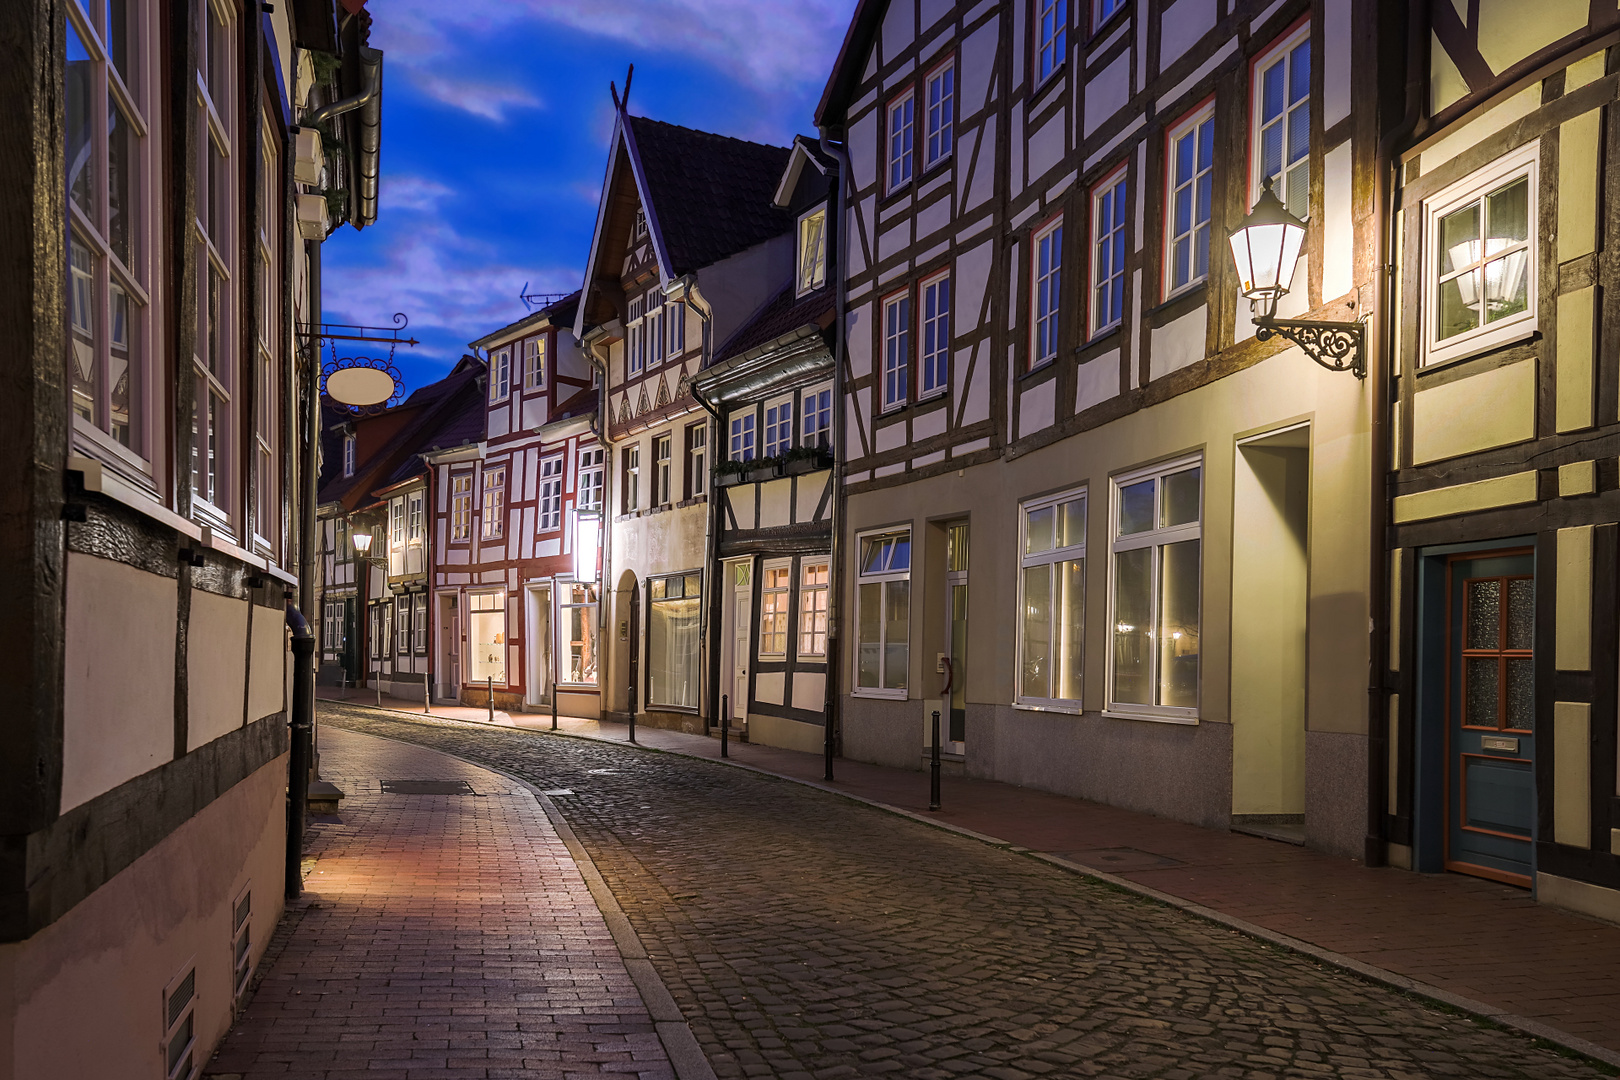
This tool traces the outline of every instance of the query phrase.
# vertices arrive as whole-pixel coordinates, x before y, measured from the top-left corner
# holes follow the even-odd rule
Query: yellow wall
[[[1413,464],[1420,464],[1528,440],[1535,437],[1536,363],[1527,359],[1417,391],[1413,398],[1412,436]]]

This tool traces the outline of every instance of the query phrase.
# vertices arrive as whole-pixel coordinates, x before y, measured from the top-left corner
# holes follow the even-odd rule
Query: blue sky
[[[856,0],[371,0],[373,45],[385,51],[381,200],[378,222],[359,234],[346,227],[327,242],[324,253],[324,314],[327,321],[380,325],[402,310],[422,344],[396,355],[409,390],[442,376],[474,339],[525,314],[518,292],[566,292],[578,287],[593,228],[612,125],[609,80],[623,87],[626,66],[635,63],[630,112],[727,135],[785,145],[795,133],[813,133],[813,113]]]

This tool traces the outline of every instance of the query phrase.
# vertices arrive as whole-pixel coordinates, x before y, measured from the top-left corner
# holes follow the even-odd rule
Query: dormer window
[[[825,283],[826,271],[826,209],[823,205],[799,218],[798,241],[798,266],[797,293],[801,295],[820,287]]]
[[[356,461],[356,437],[352,434],[345,437],[343,441],[343,476],[347,478],[354,476]]]
[[[646,238],[648,234],[646,218],[644,210],[639,207],[636,212],[634,227],[634,238],[638,240]]]
[[[490,381],[490,402],[504,401],[510,394],[511,370],[511,348],[503,348],[494,354],[491,360]]]

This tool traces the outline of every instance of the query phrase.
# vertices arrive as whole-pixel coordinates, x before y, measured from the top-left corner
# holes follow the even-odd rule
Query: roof
[[[695,271],[791,230],[791,217],[771,204],[774,193],[789,159],[790,149],[703,132],[642,117],[627,117],[649,198],[672,265],[663,269],[672,277]]]
[[[818,127],[842,128],[846,121],[848,107],[862,81],[863,65],[871,50],[883,18],[889,8],[889,0],[859,0],[815,114],[815,121]]]
[[[790,284],[768,302],[749,320],[740,327],[715,353],[715,364],[774,341],[802,327],[813,325],[822,332],[832,326],[835,319],[835,299],[832,288],[823,287],[801,298],[796,298],[794,286]]]
[[[469,343],[472,348],[486,347],[505,338],[516,337],[548,323],[571,329],[581,294],[580,289],[574,292],[551,304],[527,314],[521,318],[481,337]]]

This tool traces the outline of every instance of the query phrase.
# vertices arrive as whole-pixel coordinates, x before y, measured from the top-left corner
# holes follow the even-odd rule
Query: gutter
[[[604,662],[605,646],[608,640],[607,603],[611,548],[611,520],[609,512],[613,489],[611,482],[614,472],[612,443],[607,435],[609,366],[607,353],[597,351],[606,332],[600,327],[595,327],[578,340],[584,347],[583,355],[600,374],[597,412],[591,423],[591,429],[603,451],[603,478],[601,514],[601,527],[599,531],[598,634],[598,683],[599,721],[607,715],[607,685],[608,665]]]
[[[323,106],[304,116],[301,122],[312,126],[360,109],[357,145],[353,167],[355,188],[351,195],[351,204],[354,209],[353,223],[358,230],[377,221],[383,51],[361,46],[358,51],[359,62],[364,81],[364,89],[354,95]]]
[[[850,161],[843,145],[829,142],[829,126],[818,127],[820,149],[837,162],[837,180],[827,234],[836,247],[834,258],[837,275],[834,332],[835,356],[833,398],[833,496],[831,508],[831,538],[829,560],[832,579],[828,593],[828,664],[824,725],[825,780],[833,780],[833,759],[840,753],[841,699],[839,689],[842,646],[840,633],[843,587],[842,537],[847,500],[845,480],[846,437],[845,427],[847,296],[846,249],[838,226],[843,220],[846,183],[850,174]]]

